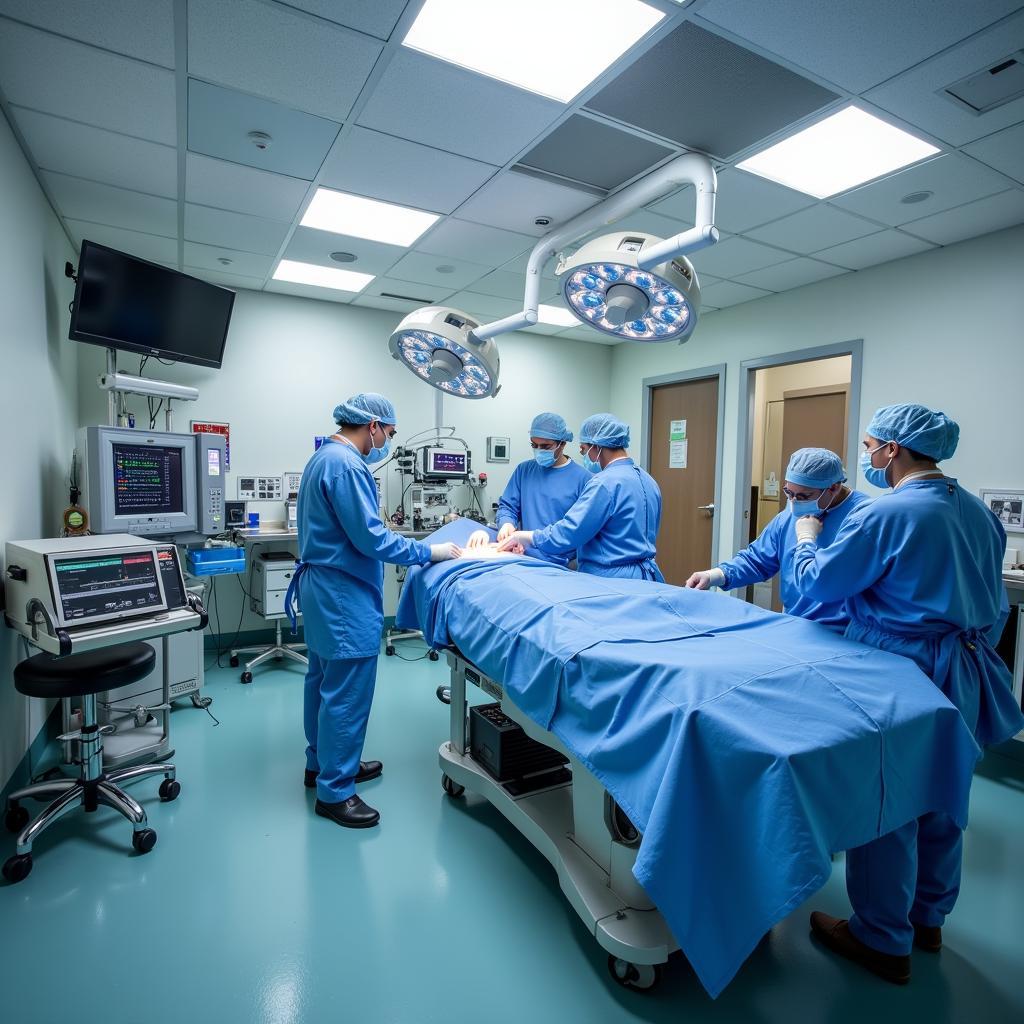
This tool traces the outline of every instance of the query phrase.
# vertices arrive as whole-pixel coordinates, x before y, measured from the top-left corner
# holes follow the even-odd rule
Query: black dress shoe
[[[890,983],[904,985],[910,981],[910,955],[903,956],[887,954],[874,949],[857,939],[849,930],[848,921],[815,911],[810,915],[810,923],[813,935],[832,951],[860,965]]]
[[[381,776],[383,766],[381,761],[372,761],[364,762],[360,761],[360,766],[355,778],[355,782],[359,783],[371,780]],[[315,788],[318,775],[317,771],[306,769],[304,775],[304,788]]]
[[[941,927],[920,925],[914,924],[914,946],[924,951],[936,953],[942,949],[942,938]]]
[[[345,827],[352,828],[368,828],[377,825],[380,819],[379,812],[365,803],[357,794],[345,800],[333,803],[324,802],[318,799],[315,803],[315,814],[328,818]]]

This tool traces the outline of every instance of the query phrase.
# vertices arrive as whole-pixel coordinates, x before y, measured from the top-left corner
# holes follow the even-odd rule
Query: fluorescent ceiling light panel
[[[283,281],[352,292],[359,292],[374,279],[373,275],[347,270],[331,268],[290,260],[281,260],[273,275],[274,280]]]
[[[336,233],[406,247],[411,245],[439,219],[438,215],[319,187],[301,221],[301,225]]]
[[[885,175],[939,152],[938,148],[907,133],[854,106],[850,106],[738,164],[739,168],[821,199],[826,198]]]
[[[427,0],[402,44],[431,56],[564,103],[571,100],[666,16],[640,0],[474,0]]]
[[[578,321],[576,317],[564,307],[541,304],[538,307],[538,318],[541,323],[552,325],[557,325],[569,327],[578,325]]]

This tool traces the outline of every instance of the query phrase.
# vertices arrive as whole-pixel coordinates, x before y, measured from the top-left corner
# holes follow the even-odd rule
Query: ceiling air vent
[[[380,292],[381,297],[385,297],[405,301],[414,302],[421,305],[431,305],[433,300],[393,293],[385,292]]]
[[[977,114],[986,113],[1024,95],[1024,50],[1018,52],[945,88],[943,92],[955,102]]]

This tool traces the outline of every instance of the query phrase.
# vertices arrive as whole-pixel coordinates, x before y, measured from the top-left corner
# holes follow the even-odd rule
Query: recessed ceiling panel
[[[407,0],[286,0],[288,5],[386,41],[390,35],[407,4]]]
[[[334,268],[339,268],[377,275],[385,273],[409,251],[402,247],[301,226],[296,228],[284,255],[287,259]],[[356,257],[354,261],[342,262],[331,259],[331,253],[347,253]]]
[[[587,117],[574,115],[555,129],[519,161],[523,165],[608,190],[615,188],[671,155],[673,151],[650,141]]]
[[[184,261],[187,266],[204,268],[212,271],[249,277],[265,278],[270,274],[274,260],[268,256],[237,251],[222,247],[212,246],[191,242],[184,242]]]
[[[81,243],[84,238],[149,261],[177,266],[177,241],[173,238],[160,236],[83,221],[65,218],[65,224],[77,243]]]
[[[931,244],[896,230],[885,230],[880,232],[847,242],[818,252],[817,256],[826,261],[851,269],[858,270],[925,251],[932,248]]]
[[[740,283],[776,292],[785,291],[849,272],[845,268],[833,266],[823,262],[803,257],[794,259],[744,275],[739,279]]]
[[[305,181],[211,158],[190,152],[187,156],[186,179],[186,197],[188,201],[207,206],[219,207],[268,219],[291,222],[305,196],[309,186]]]
[[[440,257],[416,251],[408,253],[390,269],[389,275],[399,279],[430,286],[437,290],[445,289],[449,294],[467,286],[485,274],[488,268],[484,266],[448,257]]]
[[[588,108],[694,149],[724,158],[745,148],[835,101],[838,95],[768,60],[687,21],[644,54],[587,103]]]
[[[481,189],[457,211],[459,218],[516,232],[541,237],[558,225],[598,202],[598,198],[591,194],[525,174],[510,171],[496,177]],[[549,225],[539,225],[534,222],[541,215],[551,218]]]
[[[520,254],[532,249],[536,242],[534,237],[450,217],[443,220],[426,234],[416,245],[419,250],[443,256],[452,256],[478,263],[498,267]]]
[[[191,79],[188,84],[188,147],[190,151],[310,181],[316,176],[341,127],[337,122],[299,111],[268,100]]]
[[[525,291],[525,275],[503,270],[495,270],[471,284],[467,290],[501,298],[517,301],[521,310]],[[541,279],[540,300],[545,301],[558,293],[558,284],[551,279]]]
[[[750,238],[798,253],[810,253],[879,231],[880,226],[822,203],[746,233]]]
[[[42,176],[54,199],[61,215],[67,218],[82,220],[173,238],[177,237],[177,203],[169,199],[157,197],[50,172],[42,172]]]
[[[964,147],[964,152],[992,167],[1024,183],[1024,122]]]
[[[253,216],[210,207],[187,203],[185,207],[185,240],[230,248],[246,252],[273,256],[277,254],[289,229],[289,223],[267,220]]]
[[[989,197],[904,225],[904,230],[941,245],[945,245],[1016,225],[1024,222],[1024,190],[1011,189],[998,195]]]
[[[234,290],[245,289],[258,291],[262,289],[264,279],[260,277],[256,278],[246,276],[215,271],[206,268],[185,266],[184,272],[196,278]]]
[[[348,304],[360,293],[356,292],[325,287],[320,287],[285,281],[270,278],[266,283],[263,290],[280,294],[332,302],[340,304]]]
[[[739,304],[768,296],[772,292],[731,281],[720,281],[712,284],[702,289],[702,301],[706,298],[709,303],[718,309]]]
[[[691,259],[702,282],[706,273],[722,279],[737,277],[745,273],[791,259],[793,255],[741,237],[734,237],[723,240],[711,247],[693,254]]]

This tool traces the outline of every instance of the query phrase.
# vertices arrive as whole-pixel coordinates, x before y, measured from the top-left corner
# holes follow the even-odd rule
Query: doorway
[[[661,488],[663,504],[661,524],[657,540],[657,561],[668,583],[681,586],[692,572],[708,567],[718,544],[720,489],[720,458],[724,421],[722,400],[725,366],[720,366],[643,380],[644,404],[642,462]]]

